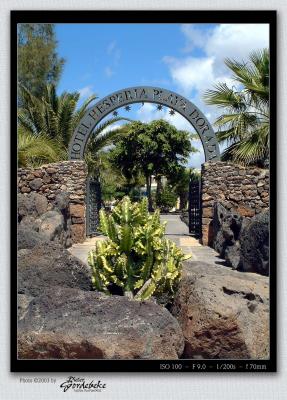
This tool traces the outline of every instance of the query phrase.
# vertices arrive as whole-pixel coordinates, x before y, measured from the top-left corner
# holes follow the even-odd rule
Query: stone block
[[[250,207],[241,204],[237,209],[237,211],[241,216],[248,217],[253,217],[255,214],[255,210]]]
[[[84,241],[85,239],[85,225],[83,224],[74,224],[72,225],[71,226],[71,238],[73,243],[80,243]]]
[[[202,200],[205,201],[212,200],[212,198],[208,193],[204,193],[202,196]]]
[[[24,185],[21,189],[21,192],[24,193],[30,193],[31,191],[31,189],[29,187],[25,186]]]
[[[70,204],[70,213],[71,217],[80,218],[84,218],[85,216],[85,206],[81,204],[72,204],[74,203]]]
[[[33,173],[36,178],[42,178],[43,174],[43,172],[39,170],[35,170]]]
[[[213,241],[213,229],[212,222],[208,223],[210,224],[202,225],[202,236],[201,241],[204,246],[211,246]]]
[[[47,173],[52,174],[56,173],[57,171],[57,169],[52,167],[48,167],[46,170]]]
[[[213,207],[206,207],[208,208],[203,208],[202,210],[202,214],[203,218],[212,218],[213,216]]]
[[[51,181],[51,180],[50,176],[46,174],[47,175],[44,175],[42,179],[44,183],[50,183]]]
[[[29,182],[29,184],[30,188],[36,191],[43,185],[43,182],[41,178],[36,178]]]
[[[85,220],[84,218],[80,218],[72,217],[72,223],[75,224],[84,224]]]

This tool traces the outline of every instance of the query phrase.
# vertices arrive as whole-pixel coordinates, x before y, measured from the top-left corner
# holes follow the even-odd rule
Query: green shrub
[[[157,207],[159,207],[161,211],[166,212],[167,212],[174,207],[175,207],[177,200],[177,195],[173,192],[171,187],[167,184],[162,190],[156,197],[156,201]]]
[[[100,229],[108,238],[103,241],[98,241],[95,249],[89,253],[88,262],[92,269],[94,289],[110,294],[122,294],[140,300],[148,299],[153,295],[157,297],[165,297],[170,301],[181,277],[182,261],[191,256],[185,256],[179,248],[172,242],[164,237],[165,225],[160,223],[159,210],[152,215],[147,212],[147,198],[143,199],[140,203],[133,203],[126,197],[108,215],[101,209],[100,214]]]

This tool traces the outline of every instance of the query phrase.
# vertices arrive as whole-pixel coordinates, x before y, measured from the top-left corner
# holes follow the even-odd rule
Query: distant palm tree
[[[224,62],[232,72],[234,81],[238,83],[237,87],[230,88],[224,83],[218,83],[213,90],[207,90],[204,95],[205,102],[210,105],[215,105],[221,108],[226,112],[216,119],[215,123],[219,128],[217,135],[219,142],[226,142],[228,146],[222,156],[222,160],[231,160],[245,164],[252,164],[263,165],[268,163],[269,149],[269,135],[270,131],[269,116],[269,53],[267,49],[262,49],[264,50],[251,53],[247,63],[228,59]]]

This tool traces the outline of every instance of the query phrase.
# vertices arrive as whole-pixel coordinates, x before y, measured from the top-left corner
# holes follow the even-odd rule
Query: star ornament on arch
[[[157,106],[157,110],[159,111],[163,110],[163,106],[160,104],[158,105]]]
[[[118,116],[118,112],[116,111],[114,111],[113,114],[115,117]]]
[[[125,109],[128,113],[131,109],[131,108],[128,104],[126,107],[125,105]]]
[[[175,112],[172,108],[169,112],[170,115],[173,116],[175,115]]]

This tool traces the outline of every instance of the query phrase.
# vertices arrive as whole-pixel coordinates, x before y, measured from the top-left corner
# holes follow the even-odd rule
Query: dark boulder
[[[64,229],[64,220],[63,216],[59,211],[53,210],[54,211],[49,211],[43,214],[39,217],[39,232],[43,234],[47,239],[48,240],[56,240],[60,238],[62,233]]]
[[[18,227],[17,237],[18,243],[18,250],[25,249],[31,249],[35,246],[39,245],[39,244],[47,242],[47,237],[43,234],[33,229],[33,227],[20,224]]]
[[[48,211],[48,202],[45,196],[35,193],[31,193],[27,195],[22,194],[18,194],[18,221],[20,225],[19,228],[19,249],[26,248],[31,248],[37,244],[44,241],[58,241],[66,247],[71,246],[71,236],[70,227],[71,223],[69,213],[69,197],[68,193],[64,192],[57,195],[56,200],[56,204],[53,209]]]
[[[66,210],[68,210],[69,206],[70,199],[69,197],[69,193],[64,191],[63,191],[56,195],[54,203],[56,208],[61,211]]]
[[[27,229],[31,229],[35,231],[39,232],[39,228],[41,223],[41,220],[37,217],[30,215],[26,215],[28,216],[25,216],[21,219],[20,226]]]
[[[184,262],[182,277],[171,311],[180,323],[185,339],[185,347],[183,358],[224,359],[269,359],[269,283],[268,278],[263,276],[235,271],[230,268],[197,261]]]
[[[29,215],[36,217],[46,212],[48,207],[48,202],[46,197],[37,193],[33,192],[31,193],[26,195],[22,194],[18,194],[17,198],[18,210],[18,217],[19,223],[23,217]]]
[[[30,296],[38,296],[48,287],[60,285],[64,287],[77,288],[88,291],[92,289],[91,276],[89,268],[72,255],[58,243],[48,242],[36,246],[28,252],[26,252],[18,257],[18,293]]]
[[[43,185],[43,182],[41,178],[36,178],[29,182],[29,184],[30,188],[36,191],[37,190]]]
[[[24,318],[28,310],[30,303],[33,299],[33,297],[32,296],[28,296],[24,294],[18,294],[17,304],[18,308],[18,320],[20,320]]]
[[[183,351],[184,343],[182,332],[177,320],[164,308],[150,301],[141,302],[129,299],[123,296],[109,296],[99,293],[61,287],[47,288],[44,294],[32,300],[23,318],[19,321],[18,330],[18,357],[22,359],[176,359],[180,357]]]
[[[224,257],[228,266],[230,266],[234,269],[239,269],[241,264],[241,247],[239,241],[236,241],[233,245],[229,246],[227,246],[225,252]]]
[[[217,202],[214,207],[214,212],[213,227],[214,237],[213,246],[215,250],[219,253],[221,257],[224,257],[227,246],[233,246],[234,244],[239,238],[243,218],[240,215],[225,208],[221,203]]]
[[[251,219],[250,223],[242,230],[240,237],[241,253],[241,257],[240,270],[250,272],[256,272],[265,275],[269,275],[269,211],[266,211],[257,215]]]
[[[241,216],[235,212],[224,207],[224,205],[218,202],[214,208],[214,222],[213,220],[214,236],[213,247],[219,253],[222,258],[225,258],[227,265],[235,269],[242,271],[259,273],[263,275],[269,275],[269,211],[265,211],[250,218]]]
[[[32,215],[28,215],[23,217],[18,227],[18,249],[31,248],[40,243],[50,241],[58,241],[64,244],[66,239],[66,233],[64,229],[64,220],[63,216],[60,211],[52,210],[54,211],[48,211],[40,216],[36,217]]]

